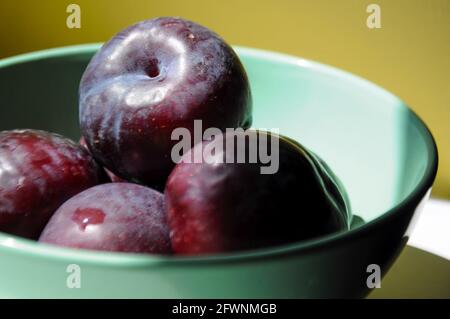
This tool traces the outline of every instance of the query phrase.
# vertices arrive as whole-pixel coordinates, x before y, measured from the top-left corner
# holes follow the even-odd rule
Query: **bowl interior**
[[[322,157],[341,180],[348,192],[353,212],[368,222],[382,215],[407,197],[423,179],[433,160],[434,144],[426,127],[398,98],[367,81],[331,67],[284,55],[246,48],[236,48],[250,77],[254,101],[254,128],[276,129],[281,133],[298,141]],[[0,130],[19,128],[38,128],[60,133],[77,140],[80,135],[78,127],[78,84],[87,63],[99,45],[83,45],[28,54],[0,61]]]
[[[254,99],[254,126],[260,128],[278,128],[281,134],[286,135],[298,141],[319,155],[333,170],[343,183],[349,195],[353,213],[361,217],[367,222],[379,217],[405,199],[418,185],[423,178],[432,161],[433,143],[426,128],[401,100],[383,89],[365,80],[328,66],[278,54],[242,49],[239,52],[250,78]]]

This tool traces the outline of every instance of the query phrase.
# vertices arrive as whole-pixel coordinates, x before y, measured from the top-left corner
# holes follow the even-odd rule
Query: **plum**
[[[88,151],[76,143],[57,134],[36,130],[14,130],[0,132],[0,230],[16,235],[34,239],[38,237],[47,222],[56,209],[69,198],[86,189],[109,180],[107,176]]]
[[[165,17],[144,21],[131,26],[119,33],[106,43],[92,59],[84,73],[80,85],[80,123],[83,135],[92,153],[100,163],[114,173],[128,180],[154,187],[162,188],[175,163],[171,160],[170,153],[175,143],[171,137],[173,130],[180,127],[193,130],[194,120],[201,120],[205,131],[208,127],[214,127],[223,131],[227,128],[250,127],[252,102],[250,88],[246,73],[238,57],[230,46],[220,37],[208,29],[193,22],[179,18]]]
[[[169,254],[171,250],[170,237],[165,215],[163,194],[152,189],[140,185],[129,183],[109,183],[90,188],[72,198],[62,205],[52,217],[39,238],[40,242],[68,247],[96,250],[136,253],[148,253]]]
[[[266,132],[249,130],[245,132],[234,132],[216,136],[213,140],[200,143],[183,156],[169,177],[165,189],[166,206],[174,253],[189,255],[219,253],[268,247],[309,239],[343,230],[348,227],[347,222],[348,207],[338,181],[316,156],[301,145],[279,135]],[[268,161],[263,158],[264,154],[273,156],[272,160],[277,162],[276,170],[264,173],[262,168],[267,166]],[[251,139],[259,141],[256,147],[252,148]],[[244,155],[239,163],[239,152],[244,152]],[[251,160],[251,155],[258,155],[257,160]],[[192,161],[198,155],[201,161]],[[244,142],[240,144],[236,141],[240,138]]]

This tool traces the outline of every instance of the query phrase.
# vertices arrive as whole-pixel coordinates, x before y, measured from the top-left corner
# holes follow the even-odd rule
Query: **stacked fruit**
[[[61,246],[99,250],[142,253],[179,254],[205,254],[266,247],[310,238],[345,229],[346,206],[333,176],[318,158],[300,145],[287,138],[267,132],[250,130],[252,119],[252,103],[249,83],[244,69],[235,52],[218,35],[195,23],[179,18],[158,18],[133,25],[119,33],[103,46],[90,62],[80,82],[80,123],[83,137],[79,144],[59,135],[37,130],[16,130],[0,132],[0,231]],[[250,143],[252,139],[262,141],[276,140],[276,144],[257,143],[257,148],[272,147],[271,152],[278,155],[277,170],[269,174],[262,174],[261,170],[266,163],[261,159],[254,161],[229,161],[240,149],[221,147],[241,136],[244,142],[244,158],[251,158]],[[193,147],[184,151],[179,161],[174,160],[173,151],[177,143],[173,133],[182,127]],[[214,137],[198,142],[195,121],[202,121],[201,135],[211,128],[218,132]],[[198,152],[202,161],[190,161]],[[240,129],[235,133],[225,133],[230,129]],[[205,155],[204,149],[216,150]]]

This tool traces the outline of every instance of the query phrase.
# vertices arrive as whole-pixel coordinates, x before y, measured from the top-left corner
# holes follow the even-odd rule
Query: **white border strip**
[[[421,249],[450,260],[450,201],[434,199],[430,199],[426,204],[423,211],[420,215],[409,240],[408,245]]]

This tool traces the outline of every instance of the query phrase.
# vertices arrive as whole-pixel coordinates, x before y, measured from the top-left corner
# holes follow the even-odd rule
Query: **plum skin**
[[[90,188],[72,198],[62,205],[52,217],[39,238],[39,242],[68,247],[94,250],[139,253],[171,254],[171,247],[169,233],[165,215],[163,194],[146,187],[130,183],[109,183]]]
[[[347,223],[345,214],[347,208],[344,200],[333,181],[329,179],[330,175],[317,172],[322,169],[316,158],[305,149],[281,137],[279,141],[279,169],[277,173],[264,175],[260,173],[261,163],[209,163],[204,159],[203,163],[189,163],[182,160],[174,169],[167,182],[165,190],[166,206],[171,233],[172,246],[175,254],[193,255],[219,253],[263,248],[290,243],[313,238],[346,229]],[[214,143],[220,139],[226,140],[229,136],[225,134],[211,142],[207,141],[197,145],[183,157],[189,157],[208,143]],[[250,134],[267,134],[254,131]]]
[[[0,132],[0,231],[32,239],[37,239],[48,220],[58,207],[72,196],[88,188],[109,181],[106,175],[86,149],[71,140],[56,134],[37,130],[15,130]]]
[[[162,17],[138,23],[120,32],[104,45],[89,63],[80,83],[80,126],[89,148],[95,157],[103,166],[124,179],[162,189],[167,178],[175,164],[170,157],[170,151],[177,142],[170,139],[174,128],[184,127],[192,131],[195,119],[202,120],[203,128],[216,127],[223,131],[227,128],[250,127],[252,120],[251,116],[252,100],[248,79],[242,64],[232,48],[217,35],[208,29],[193,22],[179,18]]]

